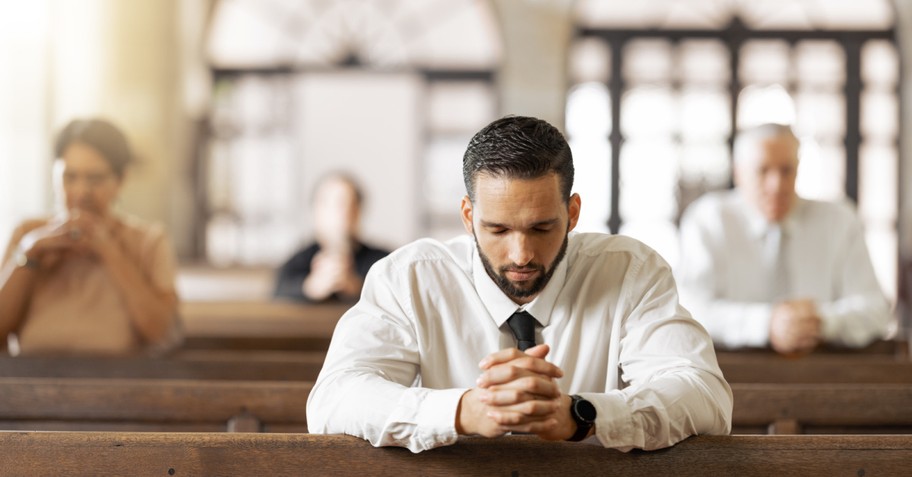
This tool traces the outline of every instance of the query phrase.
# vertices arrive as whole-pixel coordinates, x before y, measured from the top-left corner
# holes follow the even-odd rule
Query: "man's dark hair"
[[[565,202],[569,200],[573,183],[574,169],[570,147],[561,132],[545,121],[537,118],[520,116],[507,116],[491,123],[475,134],[470,141],[463,158],[463,174],[468,198],[474,202],[476,177],[481,173],[497,177],[525,179],[535,179],[555,172],[559,177],[562,196]]]
[[[122,178],[128,165],[134,161],[134,157],[124,134],[112,123],[105,119],[76,119],[67,124],[58,134],[54,142],[54,152],[56,158],[61,158],[68,147],[75,143],[82,143],[97,150],[110,166],[117,177]]]

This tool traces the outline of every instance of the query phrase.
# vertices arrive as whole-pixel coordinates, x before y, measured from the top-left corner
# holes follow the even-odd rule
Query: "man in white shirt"
[[[891,321],[889,307],[876,280],[865,244],[862,227],[850,205],[807,200],[798,197],[795,190],[799,142],[788,126],[768,124],[741,132],[736,139],[734,154],[735,190],[709,193],[694,202],[681,218],[681,262],[676,272],[683,302],[706,327],[717,344],[729,348],[769,346],[783,354],[807,353],[822,342],[843,346],[860,347],[885,336]]]
[[[718,367],[710,337],[679,303],[670,267],[653,251],[629,237],[570,233],[579,218],[581,198],[572,192],[573,168],[571,151],[560,131],[540,119],[508,116],[492,123],[473,136],[462,162],[467,193],[462,202],[462,219],[468,234],[443,243],[426,239],[407,245],[374,265],[367,277],[360,301],[342,317],[337,327],[322,370],[307,402],[308,426],[312,433],[344,433],[364,438],[377,446],[402,446],[417,452],[456,442],[460,435],[500,436],[510,432],[531,433],[548,440],[581,440],[594,435],[603,446],[622,449],[667,447],[695,433],[726,434],[731,430],[732,394]]]

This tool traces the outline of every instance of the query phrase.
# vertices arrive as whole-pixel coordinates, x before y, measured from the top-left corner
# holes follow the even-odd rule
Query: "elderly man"
[[[786,354],[809,352],[821,342],[850,347],[860,347],[885,336],[891,321],[889,306],[876,280],[864,240],[863,229],[852,208],[844,203],[832,203],[801,199],[795,192],[799,142],[788,126],[768,124],[741,132],[736,139],[734,154],[735,190],[705,194],[689,207],[681,221],[681,262],[676,272],[683,302],[706,327],[718,345],[728,348],[771,346],[776,351]]]

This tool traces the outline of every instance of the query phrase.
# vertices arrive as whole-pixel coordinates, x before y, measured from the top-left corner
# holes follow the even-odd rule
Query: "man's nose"
[[[509,245],[509,255],[508,257],[511,262],[519,266],[523,266],[531,262],[534,257],[531,240],[523,233],[515,233],[511,238]]]
[[[764,189],[769,193],[777,194],[777,193],[781,192],[785,184],[785,178],[783,174],[779,172],[770,172],[765,175],[764,180]]]

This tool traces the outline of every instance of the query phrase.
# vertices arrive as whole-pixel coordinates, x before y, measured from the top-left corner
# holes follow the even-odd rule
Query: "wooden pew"
[[[181,304],[180,310],[185,337],[182,350],[205,349],[262,350],[313,350],[324,351],[328,348],[335,326],[339,319],[351,305],[336,304],[320,305],[308,305],[285,302],[185,302]]]
[[[743,477],[778,475],[905,475],[912,466],[912,436],[695,436],[664,450],[623,452],[587,444],[543,441],[531,436],[510,436],[497,439],[465,438],[455,444],[416,454],[401,448],[376,448],[355,437],[296,434],[118,433],[46,432],[0,432],[0,461],[4,462],[4,474],[39,476],[84,475],[186,476],[191,475],[310,475],[356,476],[373,475],[505,476],[570,475],[679,476],[736,475]]]
[[[808,433],[812,434],[835,433],[912,433],[912,385],[906,384],[761,384],[733,383],[732,387],[734,398],[733,421],[733,433],[759,433],[782,434]]]
[[[212,381],[139,379],[6,378],[0,378],[0,429],[62,430],[205,431],[237,430],[283,432],[300,432],[306,429],[305,407],[311,384],[306,382],[248,381]],[[736,384],[732,385],[734,396],[733,433],[912,433],[912,384],[872,384],[860,385],[838,384]]]
[[[751,356],[761,358],[766,357],[773,358],[807,360],[822,359],[830,359],[835,357],[850,358],[860,360],[874,360],[878,361],[893,360],[904,362],[910,362],[910,342],[904,338],[893,339],[876,341],[863,348],[850,348],[828,345],[821,345],[808,354],[797,358],[787,358],[768,348],[747,348],[734,350],[716,346],[716,354],[720,357],[729,355],[742,356]]]
[[[718,355],[719,364],[727,381],[731,383],[883,383],[908,384],[912,383],[912,362],[889,359],[882,360],[858,359],[853,356],[832,355],[822,356],[809,356],[793,359],[775,355],[766,355],[727,353]]]
[[[9,377],[105,378],[233,380],[315,381],[326,355],[322,352],[256,352],[242,353],[211,351],[189,351],[175,357],[161,358],[138,357],[118,358],[90,357],[16,357],[0,356],[0,376]]]
[[[310,382],[242,381],[211,381],[139,379],[9,378],[0,378],[0,429],[57,430],[191,431],[306,432],[306,401],[312,386]]]

